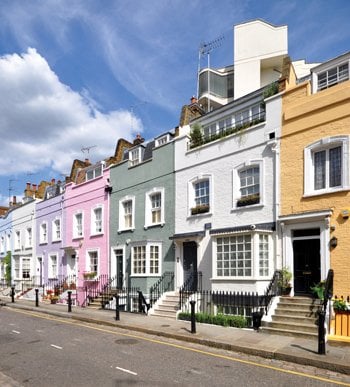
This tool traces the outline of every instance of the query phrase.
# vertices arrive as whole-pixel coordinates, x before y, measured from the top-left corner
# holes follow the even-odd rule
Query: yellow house
[[[350,52],[312,68],[309,76],[303,81],[297,80],[295,68],[290,64],[282,106],[282,128],[280,148],[280,222],[282,265],[288,267],[293,273],[293,290],[295,296],[310,293],[310,287],[325,279],[330,268],[334,270],[334,296],[350,296],[350,176],[349,172],[350,158],[350,82],[349,78]]]

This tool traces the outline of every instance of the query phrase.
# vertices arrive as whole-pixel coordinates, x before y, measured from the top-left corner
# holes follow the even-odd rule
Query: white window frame
[[[56,217],[52,222],[52,240],[53,242],[57,241],[61,241],[62,239],[61,221],[61,219],[60,217]],[[58,222],[58,226],[57,224]]]
[[[130,149],[129,152],[129,164],[131,167],[140,164],[142,161],[143,148],[142,146],[138,146],[137,148]]]
[[[26,248],[30,248],[32,247],[33,237],[33,231],[32,227],[28,227],[26,228],[25,241],[25,246]]]
[[[214,190],[213,185],[213,178],[211,174],[201,174],[196,176],[189,180],[188,185],[188,216],[204,216],[209,215],[213,213],[213,194]],[[196,203],[196,197],[195,188],[196,184],[203,181],[208,181],[209,185],[209,202],[208,200],[209,210],[206,212],[200,212],[196,214],[192,213],[195,208],[199,207]]]
[[[17,255],[17,257],[13,257],[13,266],[14,276],[16,280],[20,279],[20,271],[21,273],[20,265],[20,259]]]
[[[46,222],[42,222],[40,225],[40,237],[39,235],[40,244],[44,244],[48,243],[48,223]]]
[[[232,210],[243,210],[247,208],[255,207],[264,205],[264,161],[260,159],[253,159],[249,161],[235,166],[233,170],[233,174],[232,179],[233,183],[233,187],[232,191],[233,195],[232,200]],[[237,206],[237,202],[243,198],[241,194],[241,190],[240,173],[244,170],[255,167],[259,168],[259,203],[253,204],[248,204],[244,206]]]
[[[134,230],[135,228],[135,196],[131,196],[130,195],[123,197],[119,202],[119,227],[118,232],[130,230]],[[126,227],[125,222],[125,211],[124,204],[129,201],[131,202],[132,208],[131,214],[132,218],[131,226],[130,227]]]
[[[3,236],[1,236],[0,243],[0,253],[4,254],[5,252],[5,237]]]
[[[131,276],[136,277],[157,277],[161,276],[162,271],[162,242],[156,241],[145,241],[137,243],[132,243],[131,248]],[[134,256],[135,252],[135,248],[140,249],[144,248],[145,254],[145,260],[144,271],[136,273],[135,270],[135,261]],[[156,273],[152,272],[151,263],[151,259],[152,247],[156,247],[158,250],[158,272]]]
[[[89,181],[103,176],[103,164],[102,162],[98,164],[93,166],[86,169],[86,181]]]
[[[92,249],[87,249],[86,254],[86,272],[94,272],[96,273],[96,277],[99,276],[100,272],[100,263],[101,265],[100,258],[100,250],[99,248],[96,248]],[[91,254],[95,254],[96,252],[96,258],[95,256],[96,262],[97,263],[92,264],[91,259]]]
[[[56,253],[49,253],[48,259],[49,263],[48,270],[48,277],[52,279],[57,278],[58,278],[58,253],[54,252]],[[53,262],[53,257],[55,260],[55,266]]]
[[[104,221],[103,223],[104,216],[104,212],[103,205],[101,204],[99,204],[97,205],[91,209],[91,235],[100,235],[104,233]],[[100,230],[98,230],[97,225],[98,220],[97,222],[96,211],[99,210],[101,215],[100,224]]]
[[[21,279],[28,280],[31,278],[31,259],[27,257],[22,257],[20,260],[20,264],[21,266],[20,271],[21,275]],[[24,276],[24,271],[28,272],[28,275],[26,276]],[[25,261],[27,264],[26,266],[24,263]]]
[[[162,227],[165,223],[165,205],[164,207],[165,199],[165,191],[163,187],[156,187],[151,190],[145,193],[145,224],[144,228],[146,229],[149,227],[161,225]],[[161,198],[161,206],[159,207],[160,215],[160,221],[158,222],[153,222],[153,211],[158,211],[152,207],[152,196],[159,194],[160,194]]]
[[[345,54],[333,60],[324,63],[312,69],[312,93],[320,92],[338,84],[342,82],[346,81],[350,79],[350,61],[349,54]],[[319,76],[336,68],[337,74],[337,78],[335,82],[329,82],[328,77],[324,87],[319,88]],[[344,74],[339,74],[339,67],[345,65],[348,64],[348,74],[347,78]]]
[[[213,269],[213,280],[241,280],[264,279],[270,279],[272,273],[273,263],[273,241],[271,232],[252,232],[236,233],[224,235],[217,235],[213,240],[213,251],[212,255]],[[251,275],[234,276],[230,275],[227,276],[223,275],[218,275],[218,269],[225,269],[218,267],[217,252],[217,242],[218,238],[229,238],[233,237],[237,238],[241,236],[246,236],[250,234],[251,240],[250,239],[251,247]],[[264,262],[261,262],[260,247],[260,236],[267,236],[267,259],[265,254],[262,258]],[[266,252],[266,244],[265,242],[263,252]],[[230,250],[226,252],[228,254],[234,250]],[[265,269],[263,274],[261,273],[261,269]],[[267,262],[267,268],[266,265],[266,260]]]
[[[73,238],[83,238],[84,236],[84,215],[83,211],[79,210],[80,211],[76,211],[73,215]],[[81,216],[81,230],[82,231],[78,230],[78,220],[77,222],[79,216]]]
[[[20,250],[21,248],[21,231],[19,230],[15,230],[14,235],[14,250]]]
[[[349,143],[350,145],[349,136],[343,135],[345,136],[335,136],[323,138],[311,144],[304,149],[304,197],[319,195],[340,191],[348,190],[350,189],[349,182]],[[328,168],[326,164],[326,186],[322,189],[315,189],[315,179],[314,154],[325,149],[328,153],[329,150],[338,146],[342,146],[342,167],[341,171],[342,175],[342,181],[340,186],[333,187],[329,187],[329,177]]]
[[[156,139],[155,144],[156,142],[156,147],[158,147],[166,144],[170,141],[169,137],[170,138],[169,134],[167,134],[165,135],[160,137]]]

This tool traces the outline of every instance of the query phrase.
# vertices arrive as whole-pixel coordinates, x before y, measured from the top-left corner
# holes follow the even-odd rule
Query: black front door
[[[183,242],[183,256],[184,278],[184,283],[188,288],[188,290],[197,290],[197,243],[193,241],[189,242]]]
[[[316,238],[317,239],[311,239],[293,240],[294,266],[294,294],[311,294],[311,287],[320,282],[320,239]]]
[[[117,249],[116,251],[115,249],[116,265],[116,271],[117,287],[118,289],[122,289],[123,287],[123,250],[121,249]]]

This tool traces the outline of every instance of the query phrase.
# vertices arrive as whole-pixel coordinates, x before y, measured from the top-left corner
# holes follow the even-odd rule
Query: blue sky
[[[7,205],[9,194],[22,197],[26,181],[38,184],[41,180],[62,179],[69,173],[73,160],[89,157],[93,162],[106,158],[114,153],[117,140],[121,137],[132,140],[139,131],[146,140],[178,126],[181,108],[196,92],[196,78],[198,63],[198,51],[200,44],[223,36],[222,44],[210,54],[212,68],[233,64],[233,25],[259,18],[276,25],[288,25],[289,54],[293,60],[304,59],[308,62],[322,62],[350,50],[350,0],[166,0],[0,0],[0,133],[2,146],[0,160],[0,205]],[[81,148],[90,148],[89,153]]]

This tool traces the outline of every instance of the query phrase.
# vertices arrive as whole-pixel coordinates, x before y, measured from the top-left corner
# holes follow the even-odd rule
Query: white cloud
[[[17,174],[22,172],[35,171],[51,166],[57,172],[69,171],[74,158],[83,158],[81,147],[96,145],[92,154],[95,162],[113,154],[117,140],[119,137],[132,138],[131,127],[136,131],[142,131],[142,123],[128,111],[112,111],[104,114],[99,111],[91,99],[86,97],[86,91],[80,94],[61,83],[44,58],[35,49],[29,48],[27,52],[20,55],[16,54],[0,57],[0,98],[2,102],[0,106],[0,134],[2,141],[2,156],[0,160],[0,174],[4,175]]]

